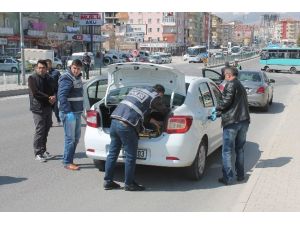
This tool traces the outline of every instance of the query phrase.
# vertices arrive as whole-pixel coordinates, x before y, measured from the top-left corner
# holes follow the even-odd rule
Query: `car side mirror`
[[[273,79],[269,79],[270,84],[271,83],[275,83],[275,80]]]

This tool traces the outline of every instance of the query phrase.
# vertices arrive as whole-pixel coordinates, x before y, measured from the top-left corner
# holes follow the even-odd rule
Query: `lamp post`
[[[22,85],[26,85],[25,76],[25,65],[24,48],[24,38],[22,22],[22,12],[19,13],[20,27],[20,42],[21,54],[22,70],[21,68],[22,78]],[[18,80],[19,82],[19,79]]]

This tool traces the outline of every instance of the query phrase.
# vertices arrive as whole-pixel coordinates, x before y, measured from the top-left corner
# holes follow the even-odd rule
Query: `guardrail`
[[[210,57],[208,60],[206,67],[214,67],[224,65],[226,61],[230,62],[230,63],[234,62],[235,59],[238,59],[239,61],[243,61],[248,59],[258,57],[257,53],[255,52],[248,52],[250,53],[245,53],[238,55],[229,55],[219,58]]]

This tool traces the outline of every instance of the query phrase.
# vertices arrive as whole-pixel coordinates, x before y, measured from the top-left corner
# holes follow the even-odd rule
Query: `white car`
[[[56,57],[54,57],[54,61],[52,63],[53,68],[59,69],[59,70],[63,68],[62,62],[61,59],[60,59]]]
[[[137,157],[137,164],[167,167],[183,167],[187,168],[189,177],[195,180],[199,180],[203,175],[207,156],[217,149],[222,145],[222,138],[221,119],[217,118],[214,122],[209,118],[213,107],[217,105],[221,97],[221,93],[215,83],[208,78],[198,77],[186,77],[180,72],[173,68],[149,63],[125,63],[123,64],[115,64],[108,66],[108,86],[104,97],[93,105],[86,113],[86,121],[87,123],[84,140],[86,155],[94,160],[95,164],[100,171],[104,170],[105,161],[109,150],[110,138],[109,129],[111,121],[110,115],[116,107],[119,102],[125,97],[131,88],[138,87],[152,86],[156,84],[162,84],[166,90],[163,100],[172,109],[170,114],[164,121],[164,129],[160,132],[152,132],[147,133],[143,132],[140,135]],[[84,92],[85,96],[85,101],[89,102],[88,91],[91,87],[96,90],[99,89],[95,83],[104,78],[99,77],[85,86]],[[117,162],[124,162],[124,156],[121,152]],[[95,96],[94,92],[90,90],[93,96]]]

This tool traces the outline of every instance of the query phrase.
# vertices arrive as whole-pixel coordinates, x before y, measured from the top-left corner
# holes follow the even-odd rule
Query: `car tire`
[[[291,67],[290,70],[290,71],[292,74],[296,74],[297,72],[296,68],[295,67]]]
[[[105,161],[103,160],[98,160],[94,159],[93,161],[95,166],[99,171],[104,172],[105,170]]]
[[[269,105],[272,105],[273,103],[273,96],[272,96],[269,102]]]
[[[196,181],[201,179],[203,177],[205,170],[206,161],[207,151],[207,144],[202,140],[199,147],[195,158],[193,164],[189,167],[187,169],[187,174],[189,178]]]
[[[266,105],[261,108],[262,111],[264,112],[268,112],[269,108],[269,102],[267,102]]]
[[[265,66],[264,69],[266,72],[269,72],[270,70],[268,66]]]
[[[56,69],[60,70],[61,68],[62,70],[62,65],[58,64],[56,67]]]

